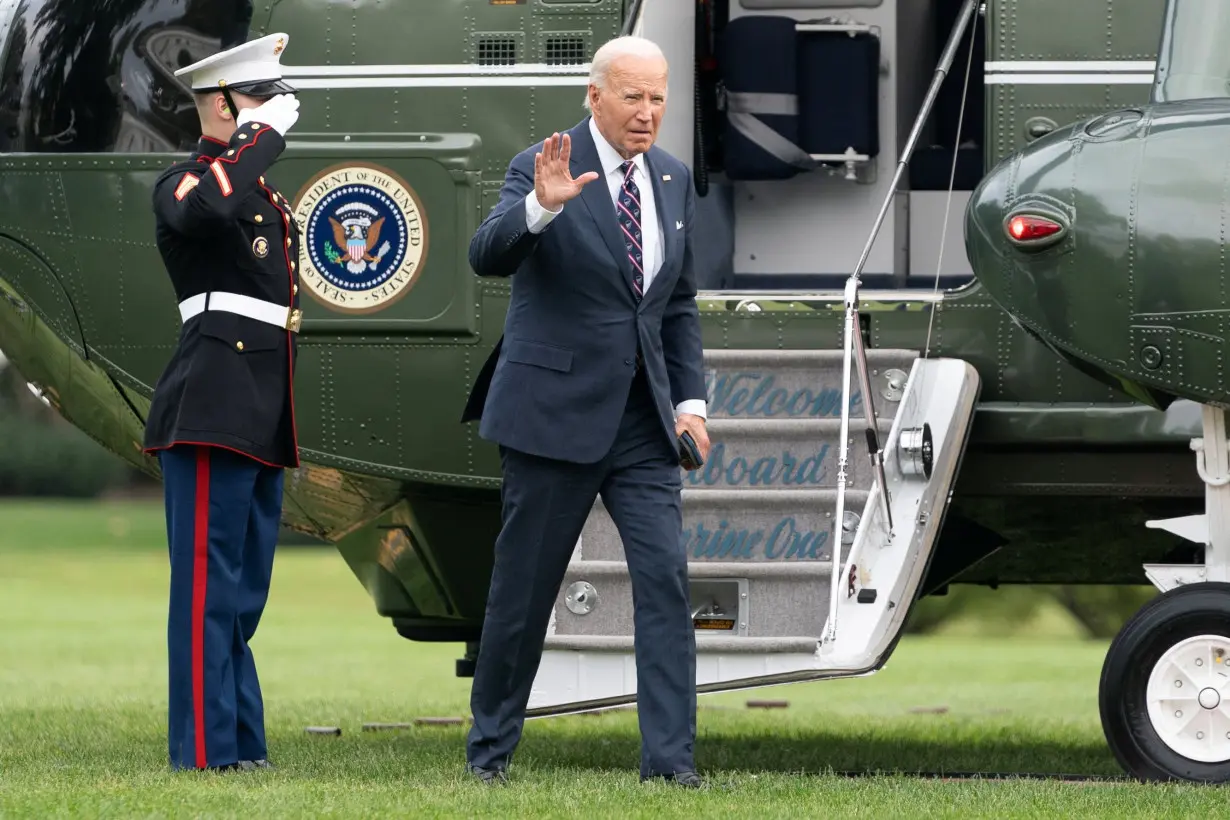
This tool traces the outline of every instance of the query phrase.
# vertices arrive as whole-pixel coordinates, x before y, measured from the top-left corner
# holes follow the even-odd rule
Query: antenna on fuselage
[[[1230,36],[1230,4],[1223,0],[1167,0],[1158,50],[1150,102],[1159,103],[1198,99],[1230,97],[1230,51],[1227,47],[1227,40]]]

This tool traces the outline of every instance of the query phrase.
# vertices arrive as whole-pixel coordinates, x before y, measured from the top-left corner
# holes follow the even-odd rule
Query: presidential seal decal
[[[385,308],[406,294],[417,279],[425,261],[428,243],[426,216],[416,193],[398,175],[378,166],[348,164],[327,169],[308,182],[296,197],[295,215],[304,232],[300,253],[301,280],[313,297],[331,309],[346,313],[367,313]]]
[[[254,255],[259,258],[265,258],[268,252],[268,240],[264,237],[258,237],[253,241],[252,250]]]

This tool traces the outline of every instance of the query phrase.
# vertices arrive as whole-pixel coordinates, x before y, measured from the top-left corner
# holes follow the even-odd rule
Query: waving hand
[[[598,173],[590,171],[574,179],[571,174],[569,166],[571,147],[569,135],[556,133],[545,141],[542,151],[535,155],[535,192],[539,203],[547,210],[556,211],[566,202],[578,195],[585,184],[598,178]]]

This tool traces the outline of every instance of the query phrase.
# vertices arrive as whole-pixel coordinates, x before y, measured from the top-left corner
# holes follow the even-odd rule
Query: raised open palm
[[[590,171],[574,179],[571,174],[569,164],[571,147],[569,135],[555,133],[544,142],[543,150],[535,155],[535,192],[539,203],[548,210],[555,211],[566,202],[577,196],[585,184],[598,178],[598,173]]]

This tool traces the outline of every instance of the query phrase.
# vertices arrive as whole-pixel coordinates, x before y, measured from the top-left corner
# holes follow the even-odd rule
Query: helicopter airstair
[[[865,420],[866,393],[855,383],[851,410],[842,419],[842,386],[848,361],[840,350],[798,351],[708,350],[705,357],[710,383],[710,434],[713,446],[705,467],[683,476],[683,532],[697,645],[697,689],[704,692],[864,674],[881,667],[895,643],[928,566],[963,453],[980,384],[975,369],[963,360],[921,358],[915,350],[868,350],[865,357],[888,503],[881,492]],[[636,692],[632,590],[619,533],[599,499],[587,522],[560,588],[529,706],[533,715],[573,712],[631,702]]]

